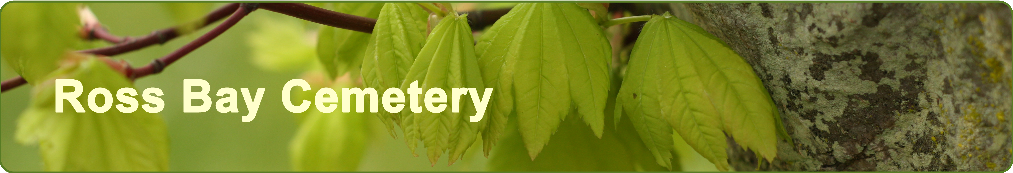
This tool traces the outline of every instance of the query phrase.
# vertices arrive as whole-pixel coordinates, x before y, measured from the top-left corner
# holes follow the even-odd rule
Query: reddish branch
[[[228,15],[227,11],[222,15],[220,11],[227,10],[234,11],[230,17],[217,26],[200,37],[192,41],[186,45],[164,57],[155,60],[151,63],[143,67],[139,68],[129,69],[130,78],[134,79],[161,72],[164,68],[191,52],[207,43],[223,33],[234,25],[248,14],[257,8],[255,4],[230,4],[208,15],[206,19],[215,19],[206,21],[205,24],[211,23]],[[178,36],[180,34],[176,31],[176,27],[157,31],[151,35],[134,40],[125,42],[109,48],[96,49],[81,51],[80,52],[109,56],[131,51],[135,50],[158,43],[162,43],[167,40]],[[27,83],[22,77],[16,77],[2,82],[1,93]],[[155,43],[150,42],[151,38],[155,38]]]
[[[336,12],[321,8],[302,3],[262,3],[259,8],[283,14],[324,25],[356,31],[367,33],[372,33],[372,31],[376,22],[376,19],[347,14]]]
[[[170,65],[184,56],[212,40],[233,26],[241,19],[254,10],[260,8],[317,23],[329,26],[367,33],[371,33],[377,19],[375,19],[336,12],[302,3],[247,3],[241,4],[231,3],[213,11],[200,20],[195,22],[200,22],[197,28],[201,28],[224,18],[233,12],[231,16],[215,28],[193,41],[164,57],[155,60],[151,63],[143,67],[130,69],[127,73],[131,79],[141,78],[153,74],[160,73],[166,66]],[[112,56],[141,49],[156,44],[162,44],[183,34],[180,28],[187,26],[193,26],[193,24],[177,26],[156,31],[146,36],[135,38],[115,36],[97,24],[92,27],[85,28],[86,38],[90,40],[100,39],[117,44],[109,47],[78,51],[84,53],[107,56]],[[473,12],[475,17],[469,16],[473,28],[483,28],[491,24],[508,11],[508,9]],[[22,77],[16,77],[2,82],[2,93],[27,83]]]
[[[227,19],[217,26],[203,35],[164,57],[157,59],[148,65],[140,68],[132,69],[131,78],[134,79],[154,74],[160,73],[166,66],[170,65],[184,56],[209,42],[226,31],[227,30],[232,27],[251,12],[257,8],[257,3],[244,3]]]
[[[19,86],[27,83],[27,82],[24,78],[20,77],[16,77],[14,78],[2,81],[2,86],[0,86],[0,88],[2,88],[0,92],[6,92],[7,90],[15,88]]]
[[[217,26],[198,38],[194,39],[184,46],[166,56],[156,60],[147,66],[133,70],[131,79],[135,79],[147,76],[153,74],[161,73],[163,69],[192,52],[200,48],[219,35],[220,35],[231,28],[248,14],[257,8],[257,4],[253,3],[254,4],[243,4],[227,19]]]
[[[86,28],[84,32],[87,32],[87,35],[85,39],[90,40],[95,40],[100,39],[110,43],[117,44],[128,41],[131,38],[127,37],[122,37],[116,36],[108,32],[105,28],[99,27],[95,27],[90,29]]]
[[[110,39],[114,40],[119,40],[119,44],[109,47],[85,50],[80,51],[78,52],[98,55],[111,56],[133,51],[153,45],[158,44],[162,44],[179,36],[186,33],[181,33],[181,30],[185,27],[194,25],[190,24],[186,24],[155,31],[152,34],[134,39],[124,39],[105,32],[105,30],[100,27],[94,27],[89,33],[90,36],[100,37],[107,37],[102,39],[106,40]],[[236,11],[239,4],[233,3],[224,6],[213,11],[200,20],[192,22],[200,22],[197,28],[201,28],[229,16],[230,12]]]

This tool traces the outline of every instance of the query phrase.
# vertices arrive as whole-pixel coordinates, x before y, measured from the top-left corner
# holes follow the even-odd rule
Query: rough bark
[[[834,3],[830,4],[792,3],[717,3],[713,4],[672,4],[676,16],[699,25],[723,40],[750,63],[761,78],[781,111],[784,123],[795,144],[779,143],[778,159],[774,162],[757,167],[757,159],[752,153],[735,147],[729,150],[732,164],[738,170],[868,171],[874,170],[891,171],[1006,171],[1011,165],[1011,69],[1011,23],[1010,8],[1005,4],[946,4],[924,3],[885,4]]]

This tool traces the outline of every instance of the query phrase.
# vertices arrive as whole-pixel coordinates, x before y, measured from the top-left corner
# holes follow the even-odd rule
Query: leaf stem
[[[376,19],[375,19],[337,12],[302,3],[261,3],[259,8],[287,15],[320,24],[340,28],[367,33],[371,33],[376,22]]]
[[[610,26],[622,24],[636,22],[641,22],[650,20],[653,17],[650,15],[642,15],[640,16],[631,16],[619,18],[612,19],[605,21],[602,25],[605,27],[610,27]]]
[[[439,16],[445,16],[446,14],[443,10],[436,6],[432,3],[416,3],[419,5],[429,11]]]

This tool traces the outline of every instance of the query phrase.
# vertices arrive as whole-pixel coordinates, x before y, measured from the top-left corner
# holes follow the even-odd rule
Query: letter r
[[[56,100],[55,107],[55,112],[59,113],[63,113],[63,100],[67,100],[77,113],[85,113],[83,107],[77,99],[81,95],[83,91],[83,87],[80,81],[73,79],[56,79],[55,82],[56,86],[55,91],[55,96]],[[63,91],[65,86],[72,86],[74,89],[74,91],[68,93]]]

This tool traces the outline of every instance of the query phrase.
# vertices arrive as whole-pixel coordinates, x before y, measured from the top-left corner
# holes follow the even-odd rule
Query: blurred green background
[[[251,14],[219,37],[180,60],[160,74],[136,80],[136,88],[156,87],[164,91],[165,108],[161,113],[168,127],[170,142],[170,171],[290,171],[288,145],[294,135],[298,125],[292,114],[282,107],[280,94],[281,88],[288,80],[300,78],[303,69],[285,70],[266,70],[255,65],[249,37],[265,22],[302,22],[297,19],[266,11],[258,11]],[[402,139],[391,138],[376,118],[371,115],[368,119],[371,129],[362,129],[370,131],[370,140],[365,141],[367,148],[359,168],[363,171],[393,171],[416,170],[447,171],[483,171],[486,159],[480,152],[469,153],[469,157],[451,166],[441,165],[433,166],[423,157],[413,157]],[[223,87],[240,88],[267,88],[257,117],[253,122],[243,123],[239,119],[247,113],[245,103],[240,104],[240,113],[222,114],[212,110],[205,113],[182,113],[182,79],[203,79],[209,82],[213,91]],[[141,36],[149,34],[153,31],[175,25],[176,21],[168,6],[155,3],[86,3],[102,23],[114,34],[124,36]],[[23,86],[2,94],[0,116],[0,164],[8,171],[42,171],[42,163],[36,146],[16,144],[13,136],[19,114],[28,106],[32,90],[31,86]],[[142,66],[178,48],[212,28],[217,23],[189,35],[183,36],[160,46],[154,46],[114,57],[126,60],[135,67]],[[18,76],[5,63],[0,68],[0,77],[6,79]],[[274,57],[291,61],[315,62],[315,57]],[[307,31],[313,31],[317,25],[303,22]],[[224,4],[216,3],[206,9],[204,13]],[[97,43],[93,46],[102,46],[106,43]]]

